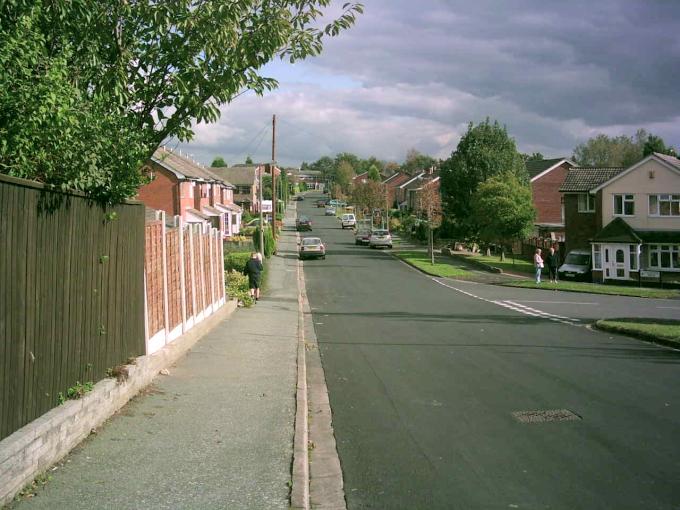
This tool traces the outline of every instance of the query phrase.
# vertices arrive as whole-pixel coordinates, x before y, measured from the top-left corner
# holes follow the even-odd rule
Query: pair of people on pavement
[[[261,254],[257,252],[252,252],[250,258],[245,265],[243,272],[248,276],[249,282],[249,288],[251,297],[254,298],[256,302],[259,301],[260,295],[261,276],[263,269]]]
[[[537,284],[541,284],[541,274],[545,264],[547,264],[550,283],[557,283],[557,277],[558,257],[553,247],[551,247],[544,263],[542,256],[542,249],[537,248],[534,256],[535,280]]]

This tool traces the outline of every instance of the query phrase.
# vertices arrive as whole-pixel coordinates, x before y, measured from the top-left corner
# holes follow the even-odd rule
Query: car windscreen
[[[590,261],[590,255],[584,254],[569,253],[565,260],[565,264],[576,265],[589,265]]]
[[[303,245],[306,246],[320,245],[322,241],[318,238],[304,238],[302,242]]]
[[[298,219],[299,222],[308,222],[309,220],[310,219],[304,216],[300,216]]]
[[[373,235],[378,236],[384,236],[389,235],[389,232],[386,230],[375,230],[374,232],[373,230]]]

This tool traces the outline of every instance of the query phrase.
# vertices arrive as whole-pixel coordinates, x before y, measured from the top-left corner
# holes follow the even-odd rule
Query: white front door
[[[622,244],[614,244],[612,245],[603,245],[604,251],[604,262],[603,266],[604,272],[604,279],[629,279],[629,270],[630,266],[629,255],[629,246]]]

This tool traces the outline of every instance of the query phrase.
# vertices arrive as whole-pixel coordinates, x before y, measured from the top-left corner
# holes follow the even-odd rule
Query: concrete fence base
[[[39,474],[61,459],[90,434],[92,430],[102,424],[142,389],[151,383],[160,370],[173,364],[182,356],[205,334],[236,310],[236,301],[229,301],[218,310],[185,334],[155,353],[136,358],[136,363],[128,366],[128,379],[120,382],[110,377],[99,382],[81,399],[68,401],[18,430],[0,442],[0,506],[6,504]]]

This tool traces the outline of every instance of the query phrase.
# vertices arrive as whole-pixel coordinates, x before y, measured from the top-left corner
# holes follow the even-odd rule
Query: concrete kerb
[[[127,366],[128,379],[119,383],[110,378],[101,380],[82,399],[68,402],[51,410],[6,438],[0,441],[0,506],[6,504],[39,474],[60,460],[90,434],[92,430],[100,426],[141,390],[150,384],[159,371],[173,364],[189,350],[200,338],[233,313],[237,307],[236,301],[228,301],[223,306],[189,331],[156,353],[136,358],[135,363]]]

